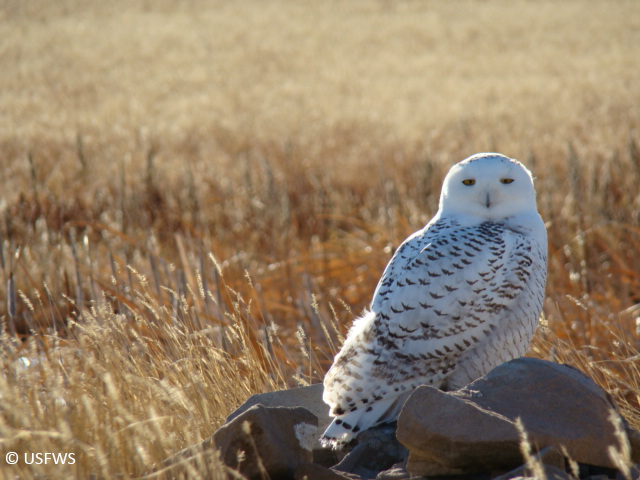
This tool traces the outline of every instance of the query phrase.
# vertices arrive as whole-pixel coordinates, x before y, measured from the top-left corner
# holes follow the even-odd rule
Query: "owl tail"
[[[321,438],[321,443],[323,447],[330,447],[334,449],[338,449],[345,445],[358,435],[360,428],[359,423],[365,412],[364,408],[335,418],[325,431]]]
[[[361,432],[378,425],[396,420],[410,392],[404,394],[399,396],[387,397],[370,404],[366,408],[362,407],[344,414],[336,417],[325,431],[321,438],[321,443],[323,447],[330,447],[333,449],[339,449],[348,443],[353,439]]]

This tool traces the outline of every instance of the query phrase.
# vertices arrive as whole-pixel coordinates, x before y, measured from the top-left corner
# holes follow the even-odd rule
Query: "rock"
[[[304,407],[318,418],[318,429],[324,431],[331,421],[331,417],[329,417],[329,406],[322,401],[323,389],[322,383],[309,386],[252,395],[247,401],[226,418],[226,422],[229,422],[255,405],[260,404],[266,407]]]
[[[344,456],[344,452],[340,452],[322,447],[319,440],[320,436],[328,426],[332,419],[329,415],[329,407],[322,400],[323,388],[323,384],[317,384],[306,387],[302,387],[285,390],[253,395],[242,405],[225,419],[227,423],[253,406],[259,404],[269,407],[304,407],[318,418],[318,435],[314,442],[312,449],[313,450],[314,462],[327,467],[334,465]]]
[[[404,405],[398,420],[397,439],[410,450],[407,468],[411,475],[433,476],[481,473],[496,470],[509,470],[522,463],[518,431],[513,423],[500,415],[482,409],[473,403],[432,387],[424,386],[416,389]]]
[[[634,463],[640,463],[640,433],[627,425],[626,428],[626,433],[630,443],[631,453],[631,461]]]
[[[627,465],[628,472],[617,471],[615,478],[617,480],[636,480],[640,479],[640,463],[635,465]]]
[[[587,479],[604,475],[608,478],[616,478],[616,474],[618,473],[616,469],[581,463],[577,464],[578,472],[578,478],[583,479]]]
[[[357,444],[343,459],[340,463],[332,467],[336,471],[355,474],[364,479],[375,479],[381,472],[391,468],[398,463],[406,461],[409,451],[396,440],[396,423],[379,426],[363,432],[356,438]]]
[[[619,420],[620,416],[609,395],[584,374],[571,367],[533,358],[520,358],[503,364],[459,391],[446,393],[427,386],[417,388],[404,405],[398,420],[398,439],[411,450],[407,468],[412,475],[435,475],[473,473],[516,467],[523,463],[520,451],[520,437],[515,421],[520,418],[534,453],[547,446],[564,447],[574,461],[615,468],[608,454],[609,446],[620,447],[610,415]]]
[[[214,433],[213,439],[221,459],[226,465],[251,479],[265,477],[265,473],[272,478],[294,478],[294,473],[300,465],[312,462],[312,445],[318,434],[318,418],[305,408],[273,407],[266,407],[262,405],[256,405],[235,416],[231,420]]]
[[[308,387],[296,388],[288,390],[254,395],[227,418],[227,424],[234,422],[256,405],[263,407],[304,407],[318,418],[318,429],[312,445],[314,467],[302,463],[295,472],[295,478],[302,478],[305,474],[311,478],[332,478],[331,473],[353,478],[375,478],[382,471],[392,467],[396,463],[406,461],[408,450],[395,439],[395,424],[377,427],[359,435],[352,450],[337,451],[321,447],[318,438],[331,421],[328,414],[329,408],[322,400],[323,389],[321,383]],[[335,466],[335,470],[329,470],[325,467]]]
[[[610,419],[611,414],[623,426],[623,420],[611,396],[586,375],[573,367],[533,358],[520,358],[503,364],[461,390],[459,394],[469,399],[482,408],[496,412],[515,422],[519,417],[531,441],[540,448],[550,445],[558,447],[564,446],[570,458],[577,462],[616,468],[608,454],[609,445],[620,448],[615,426]]]
[[[349,480],[350,477],[344,476],[330,469],[314,463],[307,463],[299,466],[295,472],[295,480]]]
[[[542,464],[555,467],[561,470],[566,470],[566,463],[564,455],[561,451],[554,447],[545,447],[534,456],[534,460],[539,462]]]
[[[532,465],[539,465],[538,472],[531,468],[527,465],[523,465],[509,472],[496,476],[492,476],[492,480],[506,480],[525,477],[536,477],[536,473],[541,471],[544,474],[542,476],[550,480],[558,480],[571,479],[572,477],[566,473],[565,466],[565,460],[563,454],[557,449],[553,447],[546,447],[533,457],[532,461]]]
[[[386,470],[381,472],[376,476],[376,480],[405,480],[410,478],[407,468],[407,461],[406,461],[395,464],[390,468]]]
[[[513,471],[501,476],[491,479],[494,480],[574,480],[574,477],[562,470],[552,466],[546,465],[541,465],[541,475],[537,475],[523,466]]]

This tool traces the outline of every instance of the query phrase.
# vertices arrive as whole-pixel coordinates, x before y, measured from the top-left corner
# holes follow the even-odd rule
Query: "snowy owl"
[[[536,329],[542,308],[546,281],[547,259],[547,237],[545,225],[536,208],[536,196],[531,173],[518,161],[497,153],[481,153],[468,158],[452,167],[445,178],[436,215],[426,226],[409,237],[395,252],[376,288],[370,310],[356,320],[325,378],[323,399],[330,407],[330,415],[335,417],[322,438],[323,445],[336,448],[349,441],[361,431],[396,419],[406,398],[420,384],[448,390],[461,388],[502,363],[525,354]]]

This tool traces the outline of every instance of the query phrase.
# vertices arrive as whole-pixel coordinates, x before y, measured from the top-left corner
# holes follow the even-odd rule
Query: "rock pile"
[[[567,456],[577,462],[614,469],[618,466],[608,451],[610,447],[619,452],[629,451],[629,442],[624,431],[624,421],[610,396],[581,372],[571,367],[531,358],[520,358],[507,363],[458,391],[445,393],[431,387],[420,387],[413,393],[403,409],[398,422],[397,439],[411,450],[408,468],[413,475],[436,475],[481,472],[507,468],[520,460],[524,433],[531,450],[537,451],[548,446],[563,447]]]
[[[387,424],[362,433],[346,448],[338,452],[321,448],[318,438],[330,421],[327,408],[322,401],[322,386],[318,385],[253,396],[227,419],[227,423],[215,433],[213,440],[224,462],[247,478],[318,479],[360,479],[397,480],[409,478],[504,480],[515,478],[581,479],[640,478],[640,434],[627,426],[610,396],[583,373],[568,366],[530,358],[522,358],[503,364],[463,389],[453,392],[443,392],[428,386],[420,387],[409,397],[396,423]]]

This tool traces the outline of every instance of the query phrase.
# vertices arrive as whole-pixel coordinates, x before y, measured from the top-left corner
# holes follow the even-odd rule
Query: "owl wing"
[[[386,270],[374,295],[372,310],[376,313],[378,334],[395,339],[397,347],[390,350],[416,355],[423,360],[450,359],[454,361],[463,352],[486,337],[499,321],[501,314],[516,307],[520,299],[520,293],[527,288],[532,271],[533,257],[531,239],[508,228],[503,224],[487,223],[465,228],[456,227],[428,229],[420,235],[412,237],[399,248]]]

